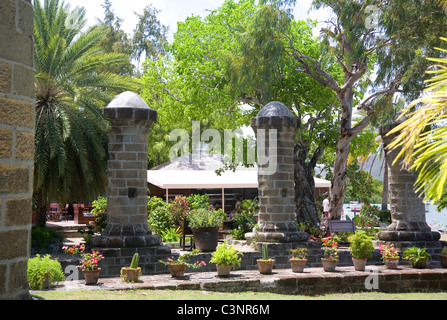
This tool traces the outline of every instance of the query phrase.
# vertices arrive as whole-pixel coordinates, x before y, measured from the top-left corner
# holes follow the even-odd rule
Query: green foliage
[[[210,196],[206,194],[202,195],[196,194],[192,194],[187,198],[188,208],[189,210],[202,209],[206,209],[210,208],[209,197]]]
[[[188,209],[188,201],[186,197],[178,196],[176,196],[170,203],[170,204],[169,208],[172,216],[173,223],[176,225],[183,225],[183,221],[184,221],[187,215]]]
[[[383,184],[382,182],[378,180],[373,178],[368,172],[362,170],[356,161],[349,163],[347,169],[346,188],[345,201],[355,200],[366,203],[380,203],[382,194]]]
[[[153,211],[149,214],[147,222],[149,229],[159,236],[162,236],[163,232],[164,232],[170,229],[172,225],[172,221],[171,214],[168,207],[166,206],[159,206],[152,210]]]
[[[38,0],[34,2],[34,34],[35,100],[36,120],[34,168],[34,194],[39,223],[43,223],[40,215],[44,215],[47,201],[88,203],[104,192],[106,187],[107,151],[107,132],[109,124],[99,110],[108,104],[116,94],[126,90],[137,90],[136,82],[131,78],[100,71],[103,67],[128,63],[129,57],[123,54],[105,53],[97,46],[103,35],[103,28],[95,27],[83,32],[86,22],[84,9],[76,8],[71,10],[69,6],[56,0],[44,0],[43,5]]]
[[[404,250],[403,255],[403,259],[409,260],[413,267],[418,268],[424,268],[426,265],[426,261],[423,260],[427,259],[428,260],[431,256],[427,253],[425,248],[421,248],[414,246],[413,246]]]
[[[130,267],[131,268],[135,269],[138,268],[139,256],[139,254],[137,253],[135,253],[132,258],[132,259]]]
[[[169,204],[161,198],[154,196],[153,197],[149,196],[147,198],[147,207],[148,215],[150,216],[151,213],[156,209],[160,207],[169,207]]]
[[[292,259],[297,259],[301,260],[306,259],[307,254],[309,253],[309,249],[305,248],[294,248],[296,249],[291,249],[289,250],[292,257]]]
[[[199,209],[194,209],[190,211],[188,215],[189,225],[191,228],[210,227],[217,227],[221,226],[223,222],[227,215],[220,209],[214,209],[210,208],[206,209],[202,208],[197,208]]]
[[[230,230],[230,232],[234,239],[238,240],[242,240],[245,239],[245,233],[252,231],[257,222],[256,218],[252,215],[254,214],[249,211],[243,210],[239,212],[234,215],[233,220],[234,229]]]
[[[243,256],[243,253],[237,251],[233,246],[234,245],[228,245],[226,240],[225,239],[224,243],[220,244],[212,255],[210,261],[212,263],[218,264],[224,266],[233,265],[233,269],[235,270],[237,266],[240,266],[241,258],[240,256]]]
[[[98,232],[102,232],[105,228],[107,225],[107,198],[103,196],[99,196],[97,199],[92,202],[92,207],[93,205],[92,211],[95,218],[95,230]]]
[[[45,250],[49,248],[49,245],[51,241],[51,239],[56,238],[61,240],[59,241],[63,241],[63,237],[58,234],[54,229],[43,226],[39,226],[33,225],[31,231],[31,244],[32,248],[36,248],[38,249]]]
[[[160,235],[162,239],[163,242],[179,242],[181,234],[180,229],[180,227],[175,228],[171,227],[171,228],[164,230],[161,231],[162,234]]]
[[[352,235],[347,238],[350,243],[349,249],[351,253],[354,258],[360,258],[371,257],[374,250],[374,246],[372,240],[373,238],[369,236],[365,231],[359,230]]]
[[[44,288],[44,286],[49,286],[60,281],[65,281],[65,275],[63,271],[60,262],[56,259],[51,259],[51,256],[48,254],[42,257],[38,253],[35,258],[28,258],[27,271],[27,278],[30,288],[36,290],[40,290]]]

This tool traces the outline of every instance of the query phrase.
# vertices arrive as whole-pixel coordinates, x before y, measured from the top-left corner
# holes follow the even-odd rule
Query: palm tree
[[[426,72],[435,75],[430,79],[426,81],[430,83],[426,89],[427,95],[412,102],[402,113],[401,118],[406,118],[403,122],[393,129],[390,133],[400,133],[389,146],[394,149],[401,147],[401,150],[396,160],[402,157],[404,164],[418,173],[418,177],[416,183],[417,191],[421,191],[425,193],[425,200],[440,201],[447,178],[447,128],[446,124],[447,116],[447,58],[434,59],[430,58],[429,60],[436,62],[437,69]],[[447,50],[438,48],[439,51],[447,52]],[[447,38],[440,38],[446,42]]]
[[[80,31],[85,25],[85,9],[77,7],[73,10],[67,5],[56,0],[45,0],[42,6],[39,0],[34,0],[34,36],[35,48],[34,53],[36,100],[35,104],[36,114],[34,179],[34,195],[38,224],[44,225],[47,208],[50,201],[56,201],[60,203],[84,202],[91,201],[105,190],[105,178],[107,158],[107,133],[108,123],[100,111],[115,95],[123,91],[136,89],[135,81],[130,78],[100,71],[106,65],[129,63],[129,57],[121,54],[110,53],[104,54],[97,46],[103,35],[102,28],[92,28],[84,33]]]

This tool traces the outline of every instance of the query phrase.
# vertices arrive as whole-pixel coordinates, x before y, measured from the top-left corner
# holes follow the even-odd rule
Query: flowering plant
[[[393,243],[386,243],[383,245],[379,244],[378,248],[379,248],[381,256],[382,254],[382,259],[385,260],[385,258],[398,258],[401,251],[397,248],[395,248]]]
[[[79,268],[83,270],[94,270],[98,269],[98,264],[104,257],[105,256],[101,255],[99,251],[93,251],[92,249],[92,253],[85,253],[85,245],[81,243],[80,247],[79,245],[75,245],[71,247],[70,248],[66,246],[62,247],[62,248],[66,253],[70,253],[74,256],[76,253],[80,252],[82,258],[80,262],[81,264],[77,266]]]
[[[200,252],[196,249],[192,251],[190,252],[192,253],[180,254],[177,259],[173,257],[167,259],[167,261],[160,260],[158,261],[166,265],[185,265],[189,268],[198,268],[202,266],[205,266],[207,264],[203,261],[197,261],[194,263],[188,263],[188,261],[191,256],[192,255],[197,254]]]
[[[338,238],[329,236],[329,237],[322,238],[322,245],[324,252],[324,256],[326,259],[337,260],[339,259],[338,252]]]

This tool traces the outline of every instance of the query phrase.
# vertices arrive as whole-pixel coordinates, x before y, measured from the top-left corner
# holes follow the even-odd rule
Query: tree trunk
[[[35,200],[36,206],[35,205],[36,216],[36,225],[39,226],[45,226],[46,224],[47,207],[47,203],[42,199],[42,190],[40,189],[36,192],[35,196]]]
[[[329,220],[340,220],[342,214],[344,201],[345,191],[345,186],[347,171],[347,162],[349,154],[349,147],[352,136],[342,134],[339,139],[337,145],[336,154],[334,162],[334,174],[332,182],[332,196],[329,213]]]
[[[295,167],[294,171],[295,189],[296,222],[310,222],[311,226],[317,226],[319,222],[318,210],[317,210],[315,198],[315,184],[313,175],[314,167],[312,164],[306,164],[306,160],[308,155],[308,148],[296,142],[295,145],[294,155]]]

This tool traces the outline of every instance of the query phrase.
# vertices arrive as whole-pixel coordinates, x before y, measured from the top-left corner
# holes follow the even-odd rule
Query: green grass
[[[369,292],[321,295],[319,296],[289,295],[259,292],[251,292],[229,293],[202,291],[174,290],[135,290],[113,291],[106,290],[84,291],[58,291],[51,290],[47,291],[32,292],[33,297],[40,300],[383,300],[447,300],[447,292],[427,293],[401,293],[397,294],[393,293]]]

